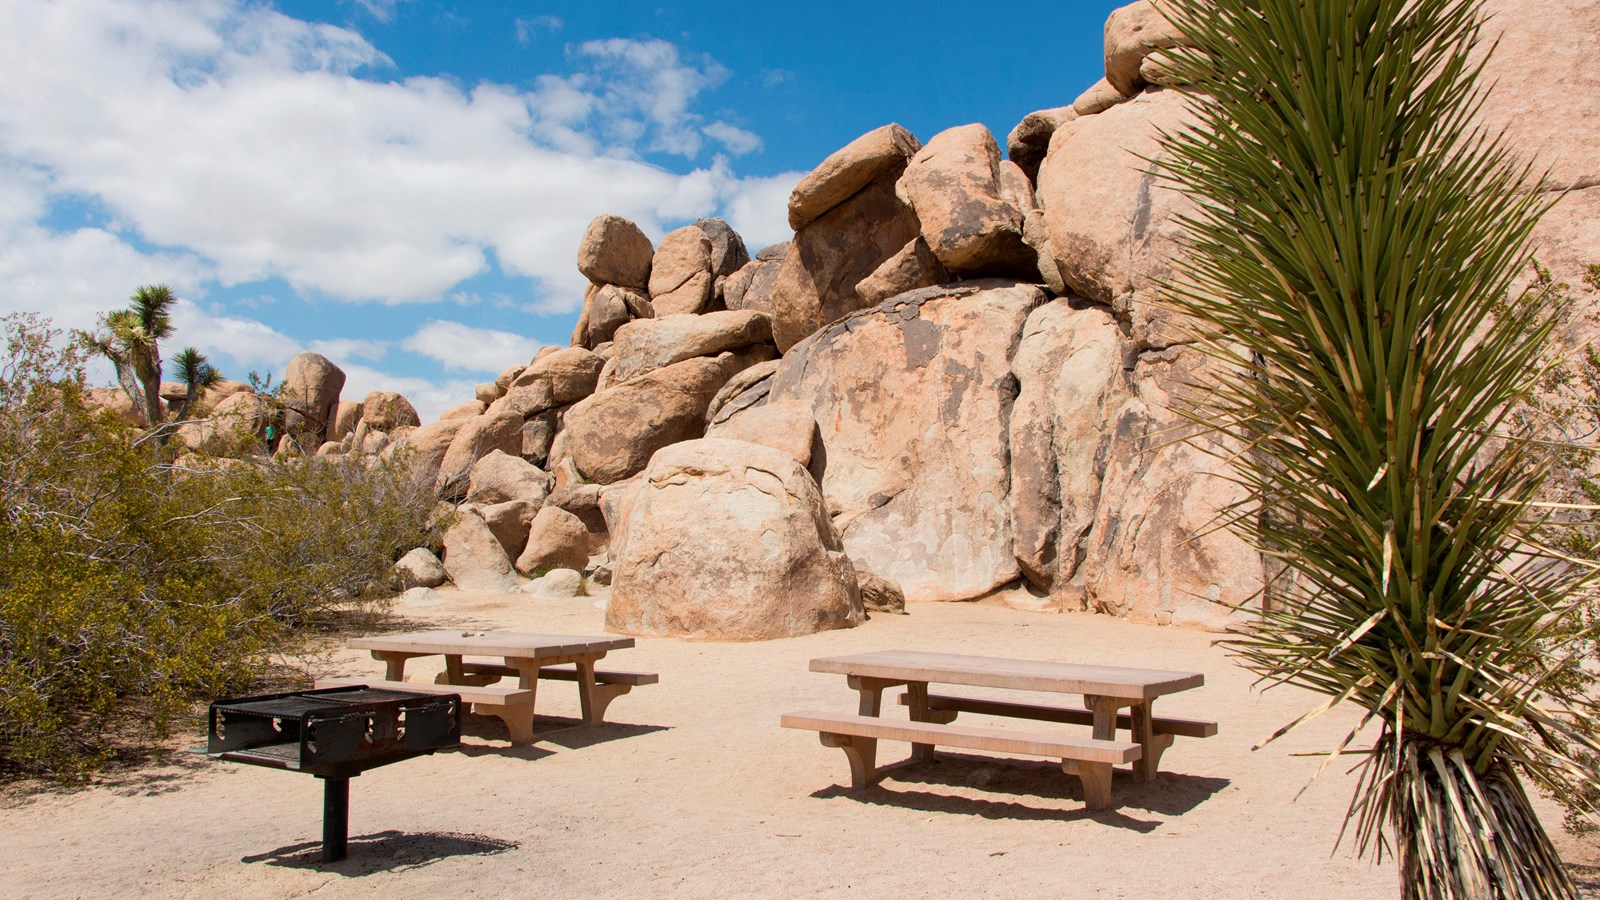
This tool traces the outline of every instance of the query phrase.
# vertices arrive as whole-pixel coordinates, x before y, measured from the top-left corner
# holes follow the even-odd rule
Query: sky
[[[90,328],[144,284],[167,283],[180,298],[163,355],[196,346],[229,378],[280,372],[294,353],[315,350],[345,369],[347,400],[381,389],[406,393],[427,422],[542,346],[567,344],[586,287],[574,264],[579,240],[592,217],[611,212],[635,220],[652,239],[702,216],[723,216],[754,250],[789,238],[785,202],[794,184],[827,155],[870,129],[897,121],[925,141],[946,128],[981,121],[1000,140],[1029,111],[1067,104],[1102,75],[1102,28],[1116,2],[1016,0],[993,10],[965,3],[698,3],[355,0],[7,0],[0,4],[0,313],[39,312],[61,329]],[[103,364],[90,377],[111,383]]]

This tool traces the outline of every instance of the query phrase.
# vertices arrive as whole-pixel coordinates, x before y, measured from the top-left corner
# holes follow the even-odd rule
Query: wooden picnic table
[[[1155,717],[1152,711],[1155,698],[1201,686],[1205,676],[1196,673],[903,650],[880,651],[812,659],[810,671],[843,675],[859,696],[858,716],[813,712],[786,715],[785,726],[821,731],[826,745],[846,749],[856,787],[876,779],[875,752],[878,737],[913,742],[913,759],[930,759],[935,743],[1061,757],[1066,771],[1083,775],[1092,808],[1104,808],[1110,797],[1110,762],[1131,762],[1143,781],[1155,777],[1161,756],[1176,736],[1207,737],[1216,734],[1215,722]],[[1091,740],[949,726],[959,712],[1091,725]],[[1085,709],[929,693],[930,683],[1083,695]],[[910,723],[880,722],[883,690],[902,684],[907,689],[901,700],[910,710]],[[1115,741],[1117,728],[1128,729],[1130,742]]]
[[[634,639],[625,637],[573,635],[447,629],[430,631],[361,637],[347,641],[350,648],[367,650],[386,667],[384,684],[425,691],[456,688],[463,700],[505,721],[516,744],[532,741],[533,704],[539,679],[574,680],[579,686],[582,717],[585,724],[599,724],[609,703],[635,686],[659,681],[654,673],[597,672],[596,663],[610,651],[634,647]],[[405,681],[406,662],[414,658],[441,655],[445,657],[445,670],[431,687]],[[497,686],[493,683],[506,676],[517,676],[517,688]],[[349,682],[357,679],[320,679],[318,685]],[[499,662],[466,661],[465,657],[499,658]]]

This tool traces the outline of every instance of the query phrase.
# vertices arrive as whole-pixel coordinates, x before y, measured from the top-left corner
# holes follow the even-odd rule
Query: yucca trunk
[[[1449,898],[1576,898],[1576,891],[1514,772],[1500,760],[1480,775],[1458,747],[1425,738],[1408,738],[1401,740],[1392,785],[1395,827],[1403,897],[1409,900],[1445,900]]]

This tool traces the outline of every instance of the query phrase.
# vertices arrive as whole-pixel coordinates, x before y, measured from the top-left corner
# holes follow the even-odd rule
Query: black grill
[[[325,780],[323,860],[344,859],[347,844],[348,780],[366,770],[460,745],[461,700],[456,694],[432,695],[353,686],[220,700],[210,706],[207,754],[219,759],[306,773]]]

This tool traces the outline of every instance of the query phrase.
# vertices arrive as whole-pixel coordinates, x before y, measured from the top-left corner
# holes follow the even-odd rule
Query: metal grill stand
[[[323,861],[337,861],[346,858],[348,842],[349,780],[368,769],[459,746],[461,705],[458,694],[432,695],[373,689],[358,685],[282,694],[220,700],[211,705],[207,753],[215,758],[314,775],[324,781]]]

